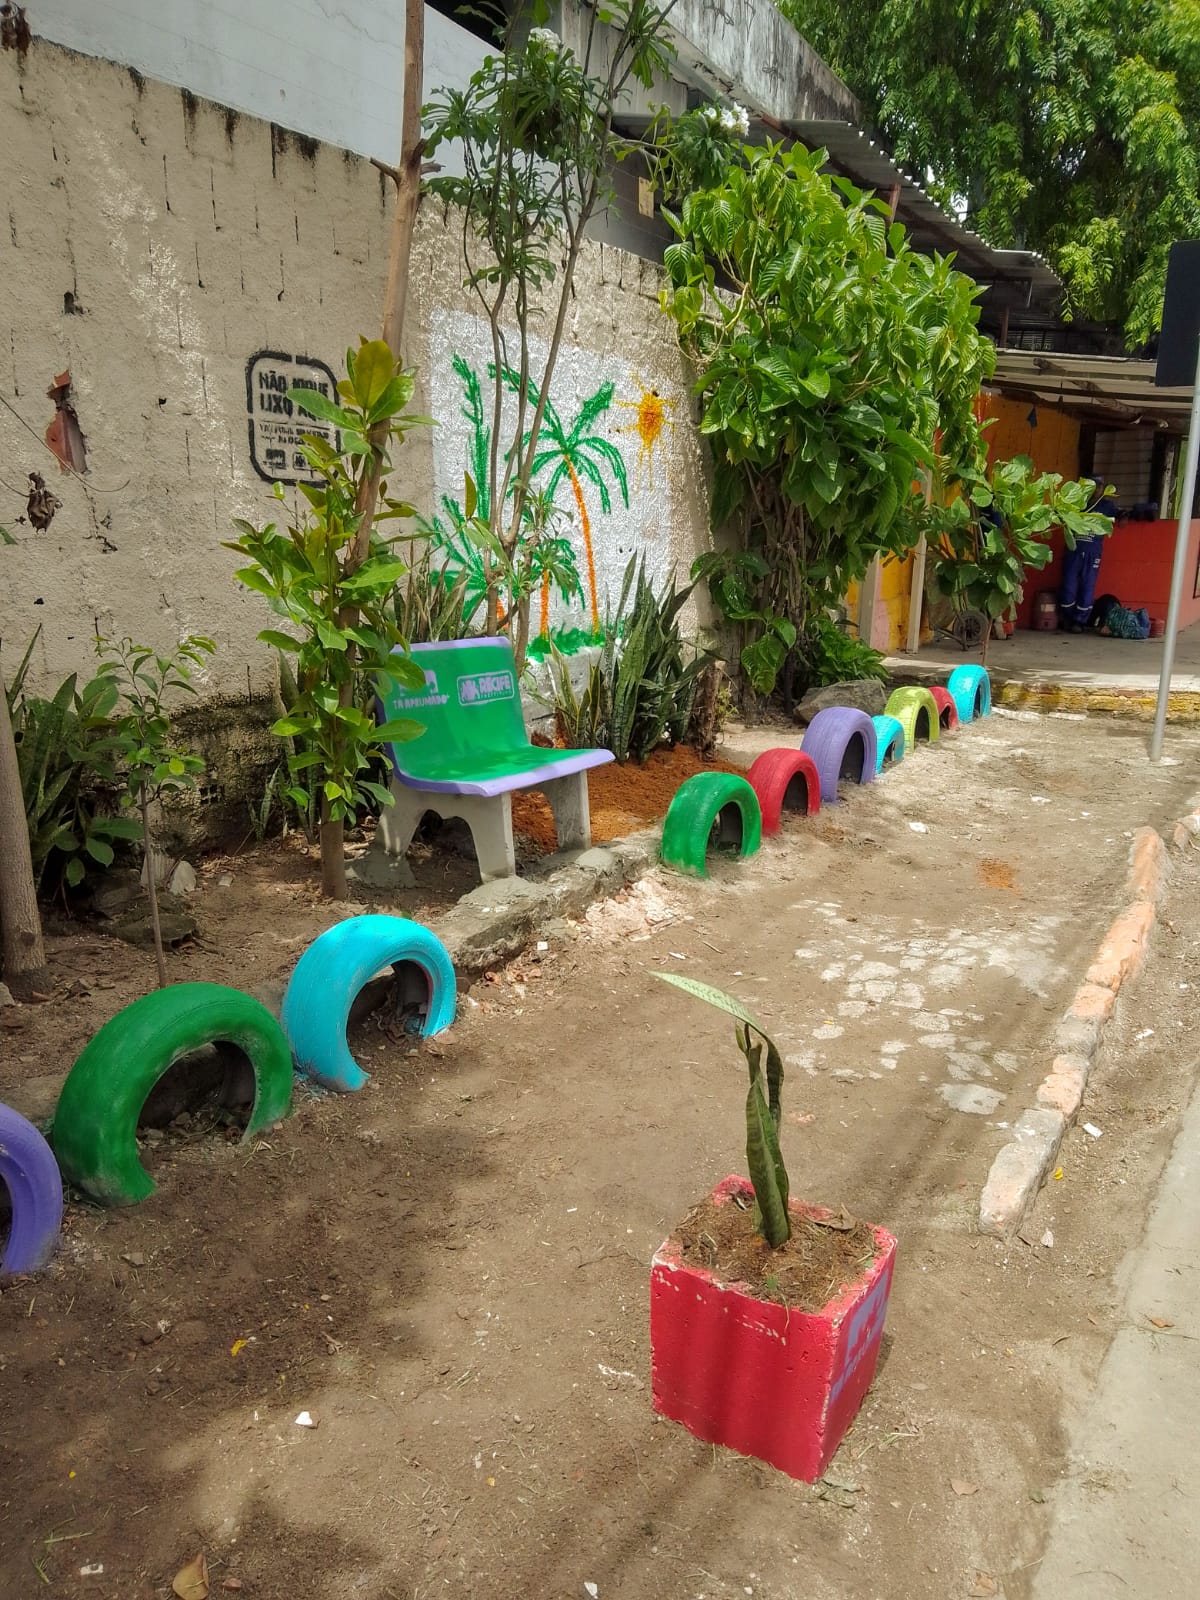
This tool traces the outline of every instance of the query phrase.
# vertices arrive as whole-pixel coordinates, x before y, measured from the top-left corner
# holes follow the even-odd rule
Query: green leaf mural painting
[[[519,547],[506,572],[502,627],[511,630],[515,649],[537,661],[602,641],[605,612],[616,601],[630,555],[647,553],[651,576],[661,583],[686,566],[684,551],[676,548],[681,515],[672,498],[697,464],[672,460],[668,470],[654,470],[666,447],[688,453],[687,435],[676,444],[671,414],[678,401],[668,380],[657,376],[652,387],[619,359],[575,346],[562,351],[552,395],[546,397],[539,445],[529,464],[530,480]],[[487,470],[495,423],[485,399],[494,389],[495,367],[488,355],[487,327],[474,317],[444,313],[434,318],[434,372],[455,387],[459,404],[446,407],[434,443],[439,513],[425,525],[447,586],[462,581],[464,626],[472,632],[484,627],[489,563],[497,559],[478,529],[492,517]],[[521,398],[521,377],[507,367],[501,373],[506,409],[499,436],[505,438]],[[535,379],[525,378],[525,414],[532,415],[542,400]],[[540,589],[539,614],[529,628],[528,601]],[[537,631],[524,652],[524,630]]]

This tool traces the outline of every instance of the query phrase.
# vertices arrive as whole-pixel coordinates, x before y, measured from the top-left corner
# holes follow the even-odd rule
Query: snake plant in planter
[[[750,1076],[745,1112],[749,1181],[733,1175],[717,1185],[706,1204],[703,1226],[692,1220],[664,1243],[652,1261],[650,1310],[654,1408],[701,1438],[761,1459],[808,1482],[822,1476],[875,1376],[897,1242],[884,1228],[871,1228],[868,1250],[827,1303],[808,1310],[787,1297],[798,1254],[793,1236],[804,1230],[817,1236],[854,1226],[824,1209],[792,1200],[779,1139],[784,1064],[777,1046],[745,1006],[717,988],[674,974],[658,973],[657,977],[729,1014]],[[739,1221],[739,1212],[751,1212],[752,1234]],[[723,1253],[734,1263],[722,1269]]]

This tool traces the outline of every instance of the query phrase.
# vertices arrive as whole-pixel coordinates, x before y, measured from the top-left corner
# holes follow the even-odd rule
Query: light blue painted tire
[[[367,982],[386,967],[411,962],[424,974],[428,986],[426,1010],[421,1032],[427,1037],[450,1027],[456,1010],[456,981],[452,963],[442,942],[424,926],[404,918],[379,914],[351,918],[324,932],[307,948],[296,965],[284,997],[281,1020],[298,1071],[334,1091],[348,1092],[360,1089],[371,1076],[353,1059],[347,1040],[347,1026],[353,1001]]]
[[[882,773],[889,760],[893,764],[899,763],[903,758],[905,753],[905,734],[903,724],[896,718],[885,714],[873,716],[872,720],[877,733],[877,774]]]
[[[967,723],[975,718],[990,715],[992,707],[990,677],[986,669],[977,665],[964,665],[955,669],[948,678],[947,688],[954,700],[961,723]]]
[[[814,762],[819,776],[821,805],[837,804],[839,779],[843,778],[863,785],[875,780],[877,768],[877,736],[872,718],[858,709],[838,706],[820,710],[806,729],[801,748]]]

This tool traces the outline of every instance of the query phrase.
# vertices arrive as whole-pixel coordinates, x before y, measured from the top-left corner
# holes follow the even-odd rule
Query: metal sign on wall
[[[267,481],[294,485],[301,481],[313,481],[313,475],[301,451],[301,436],[307,433],[320,434],[336,449],[340,448],[340,432],[334,424],[305,415],[287,394],[293,388],[311,388],[336,401],[336,377],[326,363],[306,357],[268,350],[256,352],[247,363],[246,374],[250,458],[257,473]]]

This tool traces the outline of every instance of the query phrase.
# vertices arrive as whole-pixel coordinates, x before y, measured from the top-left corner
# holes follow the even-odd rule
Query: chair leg
[[[384,889],[414,887],[415,879],[405,857],[424,812],[438,807],[429,803],[439,798],[410,788],[393,778],[391,788],[394,804],[382,810],[374,839],[368,851],[348,868],[348,877],[367,886]]]
[[[548,781],[541,786],[554,817],[559,850],[576,849],[585,850],[591,847],[591,838],[589,797],[586,770],[565,777]]]
[[[461,817],[469,826],[475,846],[481,882],[516,876],[516,868],[510,794],[506,793],[493,797],[467,796],[444,797],[452,802],[452,808],[448,806],[447,813]]]

